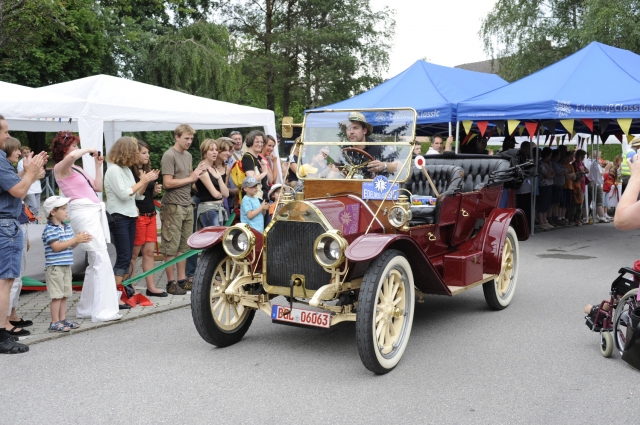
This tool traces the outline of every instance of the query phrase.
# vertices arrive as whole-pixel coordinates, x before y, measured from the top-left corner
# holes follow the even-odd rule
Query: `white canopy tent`
[[[40,131],[48,131],[52,132],[73,128],[77,130],[77,118],[81,115],[87,104],[86,100],[59,94],[42,92],[36,89],[0,81],[0,114],[4,116],[11,130]]]
[[[275,137],[275,117],[272,111],[249,107],[195,96],[126,79],[104,75],[103,74],[35,89],[42,94],[55,94],[77,97],[87,102],[76,123],[73,121],[64,128],[79,132],[83,147],[102,149],[103,133],[107,152],[124,131],[154,131],[173,130],[177,125],[185,123],[197,129],[210,129],[244,127],[264,127],[265,132]],[[90,174],[95,175],[94,162],[84,157],[83,166]]]

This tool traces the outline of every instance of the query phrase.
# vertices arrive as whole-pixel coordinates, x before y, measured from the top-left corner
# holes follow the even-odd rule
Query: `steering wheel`
[[[366,169],[366,166],[375,159],[367,152],[365,150],[353,147],[348,147],[341,150],[348,163],[341,166],[342,168],[342,172],[346,179],[350,179],[356,174],[361,174],[368,173],[372,174],[372,177],[377,174]]]

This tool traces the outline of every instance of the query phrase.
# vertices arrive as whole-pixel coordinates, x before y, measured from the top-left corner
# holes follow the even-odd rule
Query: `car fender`
[[[499,274],[501,270],[502,256],[503,249],[506,236],[509,226],[513,227],[517,235],[519,241],[526,241],[529,237],[529,230],[524,212],[519,209],[494,209],[486,220],[482,234],[479,238],[482,244],[484,272],[490,274]]]
[[[188,239],[187,244],[193,249],[206,249],[215,245],[221,242],[224,233],[228,227],[224,226],[213,226],[201,229],[191,235]]]
[[[391,234],[366,234],[359,237],[349,245],[344,255],[352,262],[363,262],[370,261],[376,258],[386,249],[396,249],[405,254],[411,266],[412,271],[414,275],[414,283],[417,288],[426,293],[432,294],[451,295],[451,292],[433,266],[429,259],[414,239],[407,235]]]

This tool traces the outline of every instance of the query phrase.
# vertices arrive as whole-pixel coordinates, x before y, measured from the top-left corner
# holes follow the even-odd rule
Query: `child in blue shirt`
[[[49,330],[55,332],[66,332],[79,327],[79,323],[67,321],[66,316],[66,301],[72,294],[72,279],[71,266],[73,262],[73,254],[72,249],[81,243],[91,242],[92,236],[83,231],[76,235],[68,224],[63,223],[68,217],[67,205],[70,199],[57,196],[51,196],[44,202],[43,209],[48,222],[43,231],[42,238],[45,248],[45,275],[47,291],[51,299],[50,311],[52,319]]]
[[[241,222],[249,224],[250,227],[262,233],[264,230],[264,218],[263,216],[269,208],[269,204],[266,200],[262,202],[256,196],[259,190],[258,187],[259,182],[252,176],[248,177],[245,177],[242,183],[242,189],[247,196],[243,196],[240,209],[241,215]]]

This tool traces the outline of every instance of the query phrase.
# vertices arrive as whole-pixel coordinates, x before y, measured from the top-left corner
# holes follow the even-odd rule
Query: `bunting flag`
[[[555,136],[556,146],[558,146],[560,141],[560,140],[559,136]]]
[[[626,138],[627,136],[627,141],[630,142],[636,137],[633,135],[627,135]]]
[[[623,133],[619,131],[615,133],[615,137],[622,143],[622,137]]]
[[[624,133],[625,134],[629,134],[630,127],[632,120],[631,118],[618,118],[617,121],[621,129]]]
[[[472,139],[478,135],[473,133],[468,133],[464,139],[462,143],[462,145],[465,145],[470,142]]]
[[[481,136],[484,136],[486,129],[488,125],[488,121],[480,121],[476,122],[476,126],[477,125],[480,132]]]
[[[606,130],[608,125],[610,121],[610,119],[599,119],[599,134],[602,135],[603,135]]]
[[[543,121],[542,124],[542,129],[544,132],[545,128],[552,134],[556,133],[555,132],[555,125],[556,125],[555,121],[551,120],[552,121]]]
[[[583,123],[589,128],[590,132],[594,133],[593,132],[593,119],[581,119],[582,123]]]
[[[530,139],[535,136],[538,129],[538,123],[534,122],[525,122],[525,126],[529,135]],[[545,138],[545,142],[546,144],[546,140]]]
[[[499,121],[494,121],[498,134],[501,136],[504,134],[505,121],[501,120],[497,120]]]
[[[523,133],[525,129],[525,128],[523,125],[522,127],[518,127],[519,136],[521,136],[522,138]]]
[[[495,127],[493,128],[492,128],[486,136],[487,138],[491,138],[496,130],[496,127]]]
[[[563,120],[560,120],[561,123],[568,133],[573,133],[574,123],[575,120],[573,119],[567,119]]]
[[[564,134],[563,136],[562,134],[562,143],[564,146],[565,138],[567,135],[568,134]]]
[[[467,135],[470,134],[471,126],[472,128],[473,121],[469,120],[467,121],[462,121],[462,122],[465,132]]]
[[[508,133],[509,135],[513,135],[513,134],[517,128],[520,122],[519,120],[508,120]]]
[[[550,134],[546,134],[545,137],[544,142],[545,146],[547,142],[550,138]],[[550,146],[553,141],[553,138],[551,138],[551,139]]]

